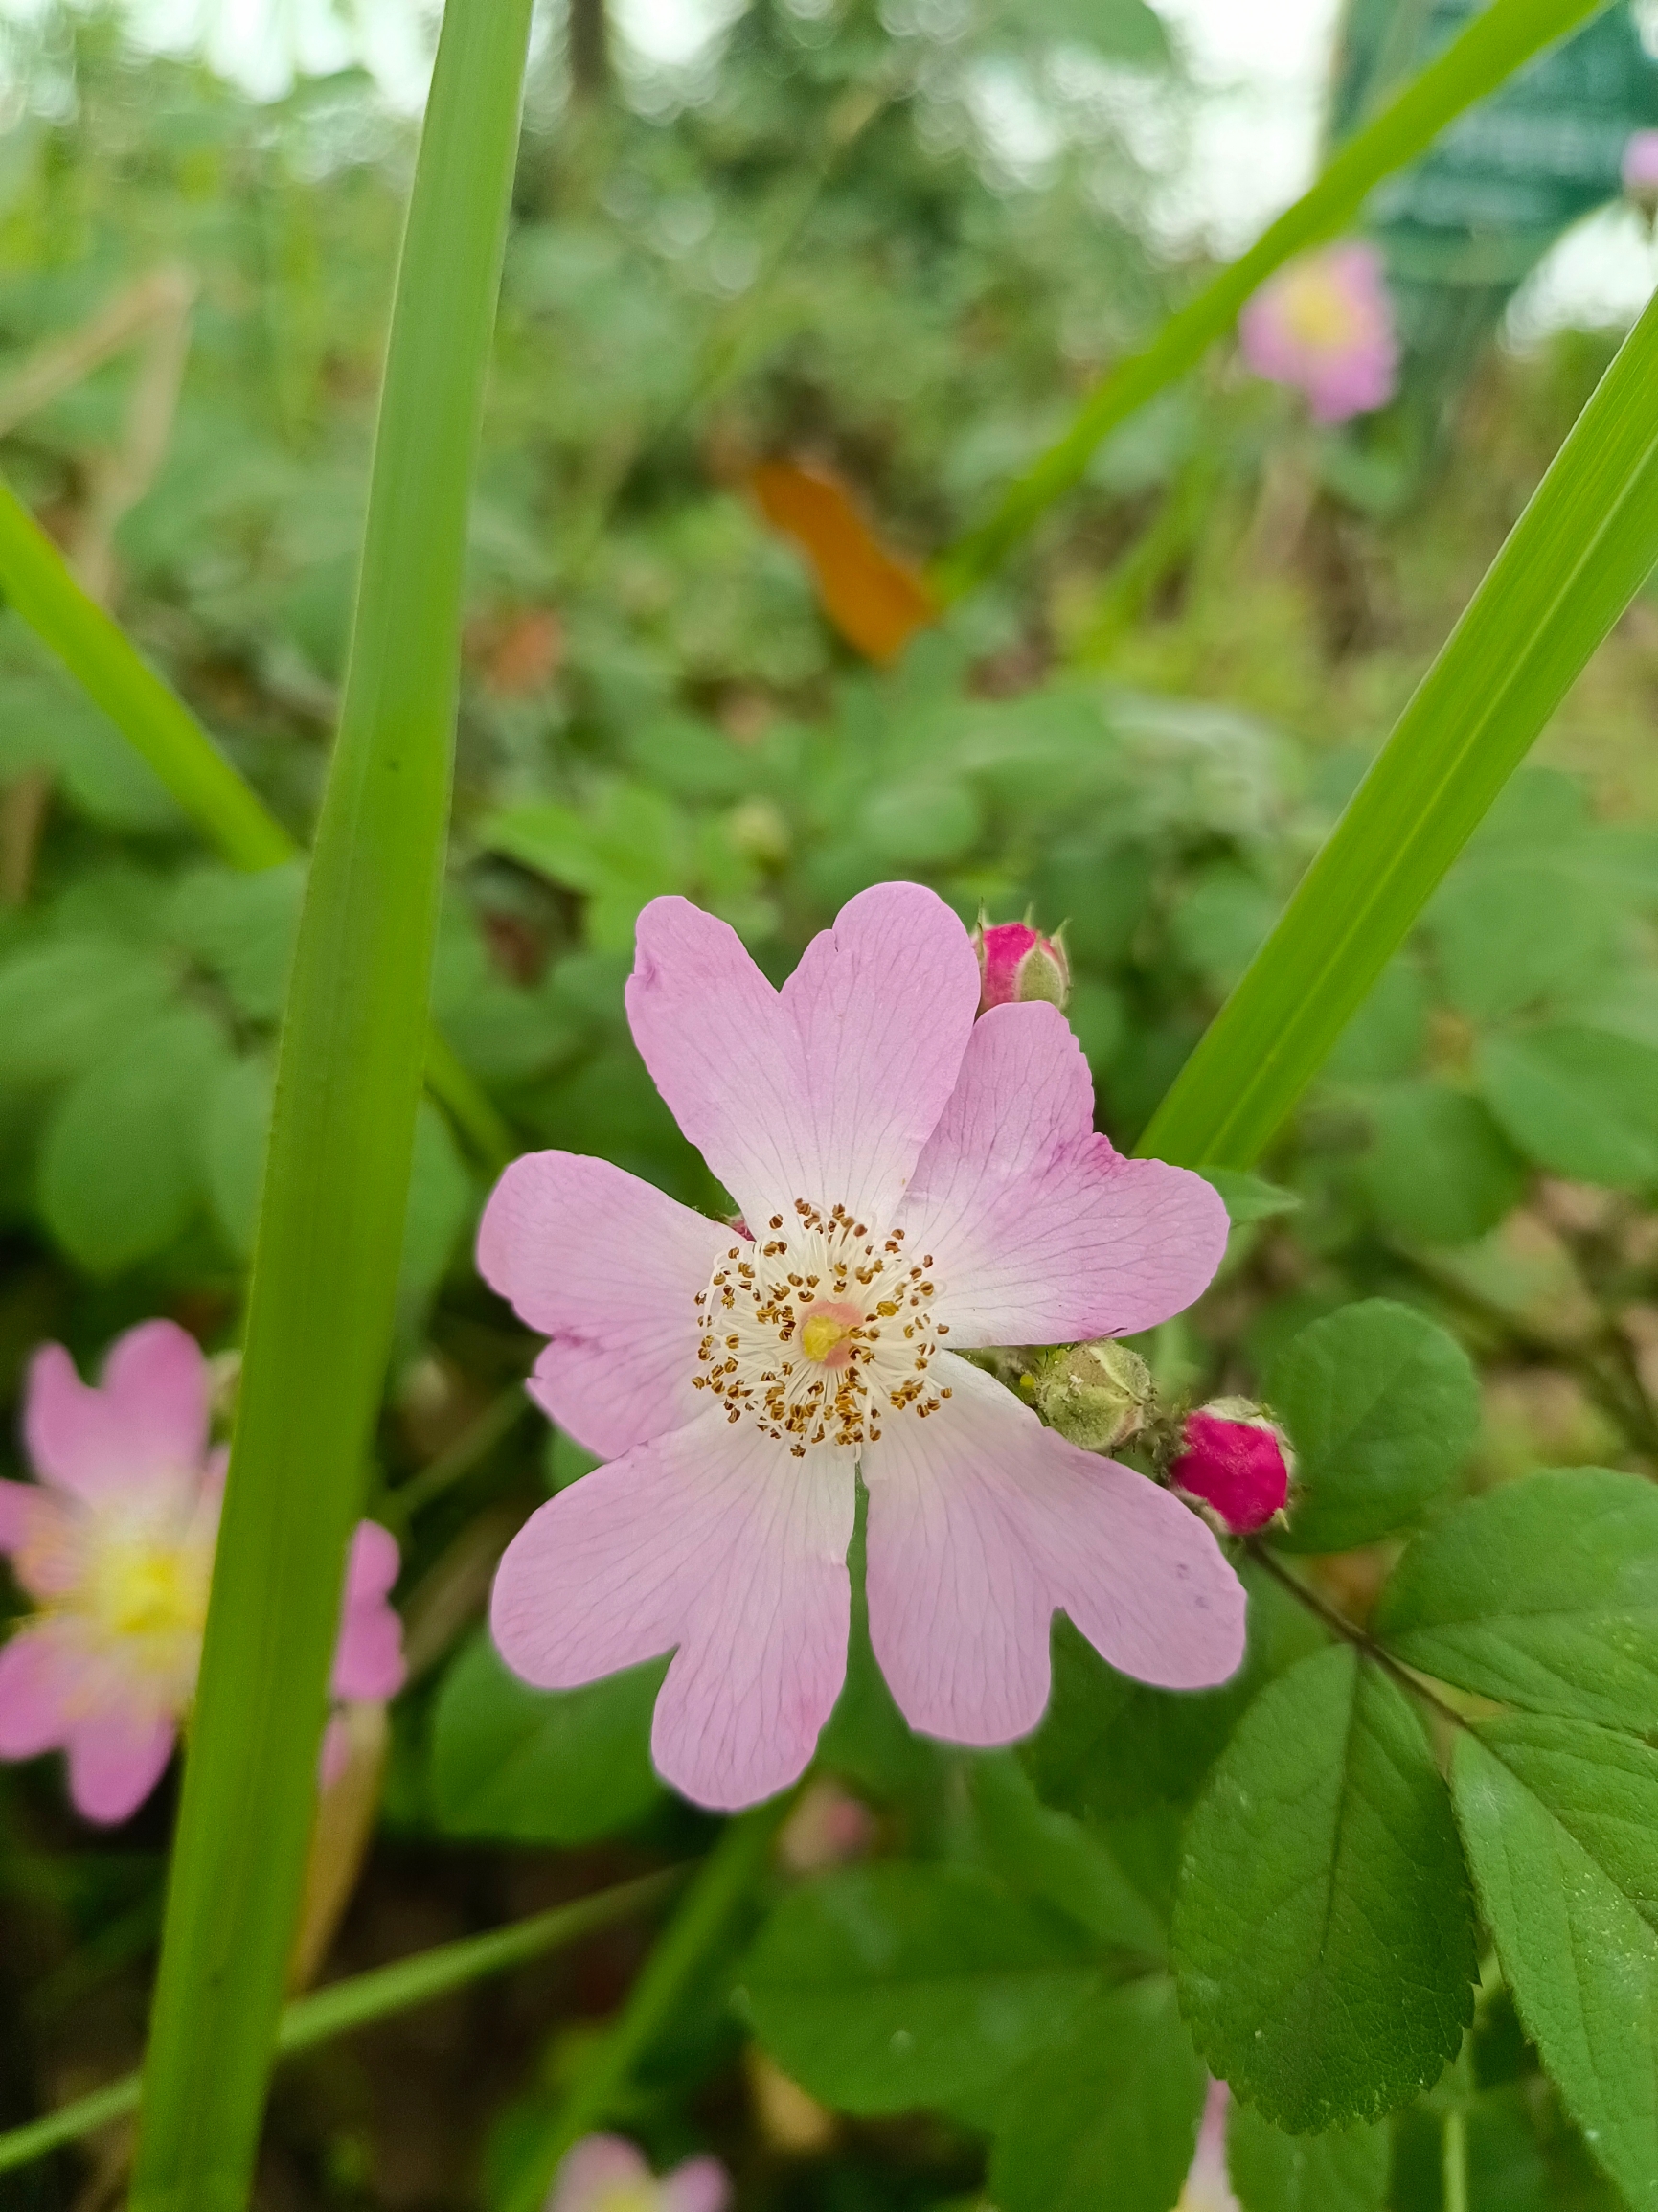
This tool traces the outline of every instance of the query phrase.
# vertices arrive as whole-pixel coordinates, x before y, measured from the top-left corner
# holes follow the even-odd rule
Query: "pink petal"
[[[25,1623],[0,1650],[0,1760],[29,1759],[63,1744],[76,1712],[82,1706],[88,1672],[82,1654],[56,1622]]]
[[[479,1271],[529,1325],[551,1338],[538,1362],[531,1391],[558,1425],[594,1452],[610,1457],[694,1418],[700,1404],[693,1384],[701,1328],[694,1302],[731,1240],[731,1231],[695,1214],[650,1185],[603,1160],[550,1151],[520,1157],[505,1172],[485,1208],[478,1240]]]
[[[1147,1477],[1067,1444],[988,1377],[948,1355],[932,1370],[954,1393],[938,1416],[894,1419],[862,1465],[869,1491],[868,1599],[874,1651],[896,1699],[913,1725],[935,1735],[980,1745],[1009,1742],[1033,1728],[1048,1699],[1050,1618],[1059,1607],[1114,1667],[1149,1682],[1186,1689],[1221,1681],[1237,1668],[1243,1651],[1244,1593],[1206,1525]]]
[[[937,1313],[959,1344],[1052,1343],[1139,1332],[1183,1310],[1207,1287],[1225,1250],[1228,1221],[1223,1202],[1201,1177],[1161,1162],[1124,1159],[1092,1127],[1092,1087],[1080,1048],[1056,1007],[1033,1003],[993,1009],[976,1024],[954,1093],[918,1165],[902,1216],[911,1248],[936,1255]]]
[[[70,1798],[83,1817],[102,1824],[112,1824],[127,1818],[149,1795],[169,1763],[176,1738],[172,1720],[146,1710],[114,1708],[77,1724],[68,1741]]]
[[[168,1320],[151,1320],[126,1333],[111,1347],[99,1388],[82,1384],[63,1346],[42,1345],[31,1362],[25,1401],[25,1434],[30,1456],[39,1475],[88,1499],[135,1480],[197,1473],[206,1451],[210,1414],[210,1385],[206,1362],[193,1337]]]
[[[730,2200],[730,2178],[722,2163],[710,2156],[699,2156],[685,2161],[663,2176],[659,2187],[659,2212],[723,2212]]]
[[[348,1562],[344,1606],[331,1679],[331,1695],[341,1699],[383,1701],[396,1695],[406,1677],[399,1617],[385,1597],[397,1578],[400,1556],[396,1539],[380,1524],[365,1520],[355,1530]]]
[[[322,1789],[329,1789],[343,1776],[350,1763],[352,1747],[351,1724],[343,1711],[331,1714],[325,1727],[319,1760],[319,1778]]]
[[[650,2185],[650,2170],[640,2153],[622,2137],[594,2133],[577,2142],[563,2158],[545,2212],[602,2212],[604,2197],[622,2189],[643,2190]]]
[[[45,1485],[0,1482],[0,1550],[11,1551],[13,1576],[21,1588],[41,1604],[75,1589],[86,1572],[85,1543],[91,1517],[78,1498]]]
[[[641,1055],[680,1126],[755,1227],[803,1197],[825,1207],[839,1201],[876,1223],[888,1218],[952,1087],[979,997],[978,967],[966,932],[936,895],[916,884],[878,885],[848,902],[831,929],[815,937],[781,995],[774,992],[728,926],[676,898],[657,899],[640,915],[636,968],[626,991],[629,1018]]]
[[[507,1664],[539,1687],[571,1688],[678,1647],[654,1715],[653,1753],[663,1776],[695,1801],[720,1810],[759,1801],[795,1779],[807,1763],[844,1678],[851,1599],[846,1558],[854,1515],[854,1482],[848,1455],[818,1447],[800,1459],[749,1425],[733,1428],[717,1410],[584,1476],[539,1510],[509,1547],[497,1576],[491,1608],[492,1630]]]
[[[35,1487],[0,1479],[0,1551],[13,1551],[23,1542],[30,1500],[34,1494]]]

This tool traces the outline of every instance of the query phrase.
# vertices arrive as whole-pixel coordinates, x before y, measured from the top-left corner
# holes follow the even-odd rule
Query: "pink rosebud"
[[[1627,196],[1649,215],[1658,209],[1658,128],[1634,131],[1625,143],[1621,165],[1622,183]]]
[[[1385,405],[1397,388],[1399,351],[1379,253],[1368,243],[1350,241],[1297,258],[1267,280],[1243,308],[1238,325],[1240,350],[1247,366],[1258,376],[1303,391],[1315,421],[1332,423]]]
[[[1175,1489],[1201,1507],[1231,1535],[1250,1535],[1269,1523],[1286,1505],[1294,1457],[1282,1432],[1259,1406],[1239,1398],[1222,1398],[1188,1416],[1183,1428],[1183,1449],[1171,1464],[1170,1478]]]
[[[1059,1607],[1118,1670],[1167,1687],[1197,1687],[1228,1677],[1242,1655],[1244,1595],[1211,1531],[1162,1486],[1069,1442],[957,1348],[1056,1345],[1145,1330],[1188,1306],[1211,1280],[1226,1244],[1225,1206],[1201,1177],[1159,1161],[1123,1158],[1095,1128],[1092,1083],[1079,1042],[1053,1003],[999,1003],[978,1018],[982,979],[969,932],[931,890],[888,882],[857,895],[775,989],[726,924],[671,896],[645,907],[625,1002],[633,1037],[655,1084],[754,1238],[688,1209],[608,1161],[550,1150],[513,1161],[491,1193],[478,1233],[479,1270],[546,1341],[529,1388],[561,1431],[606,1462],[540,1507],[506,1549],[492,1591],[491,1629],[506,1664],[537,1686],[566,1689],[672,1653],[655,1706],[651,1752],[663,1778],[700,1805],[732,1810],[785,1790],[806,1768],[845,1681],[851,1601],[848,1562],[861,1481],[868,1496],[866,1588],[871,1645],[897,1706],[916,1730],[972,1745],[1011,1743],[1035,1726],[1049,1697],[1051,1618]]]
[[[1240,2212],[1238,2201],[1231,2187],[1226,2157],[1226,2127],[1230,2097],[1226,2084],[1214,2080],[1209,2088],[1194,2158],[1175,2212]]]
[[[709,2156],[692,2157],[657,2178],[634,2145],[613,2134],[592,2134],[577,2142],[563,2158],[545,2212],[723,2212],[730,2196],[729,2176],[720,2161]]]
[[[11,1554],[14,1578],[37,1608],[0,1650],[0,1759],[28,1759],[56,1747],[67,1750],[71,1799],[85,1817],[104,1823],[126,1819],[159,1780],[194,1695],[228,1454],[209,1445],[213,1373],[194,1339],[170,1322],[154,1319],[128,1331],[110,1348],[100,1386],[82,1384],[64,1347],[49,1343],[34,1353],[25,1392],[24,1435],[36,1484],[0,1483],[0,1549]],[[400,1624],[386,1600],[399,1564],[397,1541],[375,1523],[362,1522],[352,1540],[331,1690],[339,1700],[384,1699],[402,1684]]]
[[[982,917],[972,938],[981,976],[980,1014],[997,1005],[1040,1001],[1064,1008],[1070,990],[1069,966],[1060,932],[1052,939],[1041,935],[1028,922],[988,924]]]

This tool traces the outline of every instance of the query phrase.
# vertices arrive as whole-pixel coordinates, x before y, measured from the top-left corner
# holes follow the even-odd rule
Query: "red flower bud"
[[[1294,1458],[1285,1438],[1261,1409],[1245,1399],[1220,1399],[1188,1416],[1183,1426],[1183,1448],[1170,1467],[1171,1486],[1202,1509],[1228,1534],[1246,1535],[1261,1529],[1286,1507]]]
[[[982,919],[972,937],[982,977],[980,1014],[996,1005],[1039,1000],[1063,1008],[1070,992],[1069,964],[1060,936],[1047,939],[1027,923],[988,924]]]

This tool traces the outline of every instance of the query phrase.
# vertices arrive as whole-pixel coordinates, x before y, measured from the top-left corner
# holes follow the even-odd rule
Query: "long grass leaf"
[[[1065,432],[1010,487],[992,514],[942,554],[929,580],[940,598],[952,601],[981,582],[1053,505],[1080,479],[1099,445],[1125,418],[1193,367],[1210,344],[1229,331],[1240,308],[1268,276],[1295,254],[1334,235],[1351,221],[1374,185],[1420,154],[1449,122],[1494,89],[1529,59],[1598,12],[1608,0],[1495,0],[1389,104],[1343,146],[1309,190],[1266,229],[1253,246],[1163,325],[1147,348],[1125,358],[1095,387]]]
[[[172,1868],[145,2078],[131,2206],[135,2212],[244,2212],[316,1791],[316,1768],[348,1536],[360,1505],[361,1472],[391,1339],[450,787],[466,525],[515,150],[532,0],[448,0],[419,156],[394,312],[341,723],[316,835],[283,1036],[232,1457]]]
[[[1595,650],[1658,560],[1658,300],[1652,303],[1618,353],[1449,638],[1283,916],[1178,1077],[1141,1140],[1142,1152],[1192,1165],[1249,1166],[1288,1113],[1451,864]]]

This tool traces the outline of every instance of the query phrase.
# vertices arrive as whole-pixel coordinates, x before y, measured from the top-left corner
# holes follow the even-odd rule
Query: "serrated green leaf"
[[[786,2072],[827,2104],[858,2113],[895,2112],[988,2097],[1024,2061],[1054,2046],[1101,1982],[1076,1934],[986,1873],[963,1866],[892,1863],[833,1874],[794,1891],[776,1906],[741,1972],[754,2027]]]
[[[167,967],[151,953],[108,941],[87,939],[52,943],[23,950],[0,967],[0,1083],[21,1086],[51,1083],[80,1073],[160,1015],[172,995],[175,983]]]
[[[46,1128],[39,1167],[41,1211],[52,1232],[79,1265],[94,1274],[111,1274],[163,1250],[185,1228],[204,1197],[203,1125],[206,1106],[227,1054],[222,1038],[207,1015],[188,1007],[162,1016],[78,1079],[59,1100]]]
[[[1525,1166],[1480,1099],[1445,1083],[1428,1080],[1391,1085],[1369,1103],[1375,1140],[1363,1167],[1365,1186],[1383,1228],[1411,1243],[1452,1245],[1468,1243],[1491,1229],[1519,1199],[1525,1188]]]
[[[1373,1632],[1409,1666],[1503,1703],[1643,1733],[1658,1732],[1658,1489],[1643,1477],[1608,1470],[1578,1469],[1535,1473],[1460,1505],[1409,1547],[1380,1597],[1372,1621]]]
[[[1461,1345],[1424,1315],[1392,1301],[1370,1300],[1346,1308],[1303,1331],[1273,1365],[1268,1400],[1287,1429],[1297,1456],[1289,1531],[1276,1540],[1295,1552],[1334,1552],[1370,1542],[1411,1520],[1432,1500],[1465,1457],[1477,1432],[1480,1408],[1477,1378]]]
[[[1315,2137],[1286,2135],[1251,2108],[1235,2102],[1229,2111],[1226,2145],[1228,2171],[1241,2212],[1382,2212],[1387,2202],[1391,2148],[1390,2131],[1384,2126],[1338,2130]]]
[[[1063,2045],[1014,2074],[1002,2094],[988,2192],[1002,2212],[1169,2212],[1192,2160],[1206,2080],[1179,2017],[1172,1983],[1160,1976],[1101,1994],[1075,2018]]]
[[[1456,1809],[1481,1904],[1524,2023],[1596,2159],[1618,2183],[1633,2212],[1658,2208],[1658,1864],[1651,1842],[1658,1830],[1658,1752],[1646,1744],[1585,1723],[1540,1717],[1520,1717],[1483,1724],[1460,1737],[1451,1765]]]
[[[1447,1798],[1417,1716],[1398,1688],[1346,1645],[1307,1657],[1261,1694],[1236,1731],[1188,1822],[1173,1929],[1183,2012],[1211,2068],[1281,2128],[1299,2134],[1378,2118],[1431,2084],[1457,2049],[1471,2015],[1476,1958],[1464,1873]]]
[[[1478,1074],[1483,1097],[1510,1140],[1531,1160],[1557,1174],[1610,1187],[1643,1189],[1658,1181],[1658,1050],[1601,1029],[1564,1025],[1486,1039],[1479,1052]]]
[[[430,1798],[439,1825],[452,1835],[570,1847],[615,1834],[643,1817],[665,1795],[648,1755],[651,1716],[667,1661],[628,1669],[581,1689],[560,1693],[532,1689],[504,1667],[487,1631],[478,1633],[450,1667],[440,1691],[432,1723]]]
[[[1166,1928],[1096,1834],[1072,1817],[1044,1806],[1015,1754],[1003,1751],[979,1754],[969,1767],[969,1789],[987,1856],[996,1872],[1013,1887],[1043,1900],[1069,1915],[1100,1942],[1159,1962],[1166,1956]]]

